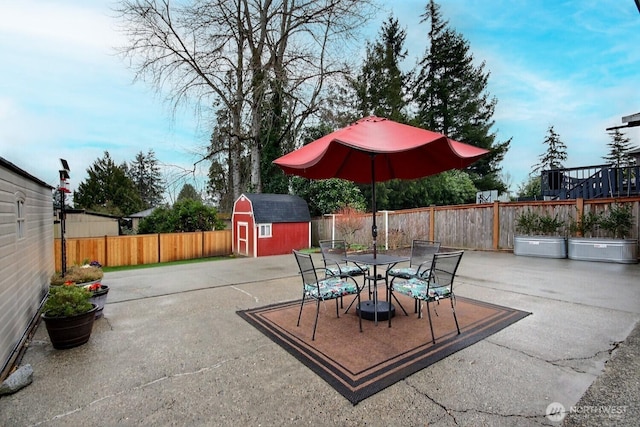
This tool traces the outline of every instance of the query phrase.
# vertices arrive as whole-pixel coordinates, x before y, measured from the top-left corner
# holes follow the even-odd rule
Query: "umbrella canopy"
[[[371,116],[360,120],[346,127],[333,132],[275,160],[274,163],[283,169],[285,173],[297,175],[312,179],[340,178],[359,183],[370,183],[381,182],[393,179],[417,179],[452,169],[461,169],[468,166],[489,151],[452,140],[442,134],[392,121],[387,119]]]
[[[442,134],[392,121],[385,118],[371,116],[361,119],[346,127],[333,132],[277,159],[273,162],[287,173],[313,179],[341,178],[355,182],[372,184],[372,206],[373,220],[372,233],[374,258],[377,252],[377,237],[375,183],[395,179],[417,179],[452,169],[467,167],[489,151],[452,140]]]

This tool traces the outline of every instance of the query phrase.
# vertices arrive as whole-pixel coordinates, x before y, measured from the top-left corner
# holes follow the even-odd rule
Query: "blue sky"
[[[113,48],[125,43],[118,30],[109,1],[59,0],[0,0],[0,51],[3,65],[0,69],[0,155],[39,178],[53,185],[58,183],[59,158],[65,158],[70,164],[72,189],[86,178],[86,169],[107,150],[116,162],[131,161],[138,152],[153,149],[171,181],[188,171],[209,139],[206,125],[187,107],[173,114],[162,98],[142,82],[132,83],[133,74]],[[633,0],[444,0],[440,2],[444,19],[468,40],[475,59],[486,63],[485,70],[490,72],[488,92],[499,100],[494,117],[499,142],[513,137],[510,150],[502,165],[514,190],[525,179],[544,150],[543,141],[549,126],[553,125],[568,149],[567,167],[601,164],[609,141],[605,128],[622,124],[621,117],[640,112],[640,16]],[[427,0],[387,0],[369,28],[367,38],[373,42],[382,23],[392,11],[407,33],[407,46],[410,56],[421,56],[425,47],[426,26],[418,24]],[[635,146],[640,145],[640,127],[624,131]],[[204,166],[195,170],[196,177],[207,172]],[[411,67],[416,59],[410,58],[404,66]],[[193,184],[202,189],[202,180],[194,180]],[[170,190],[173,197],[181,187],[177,186]]]

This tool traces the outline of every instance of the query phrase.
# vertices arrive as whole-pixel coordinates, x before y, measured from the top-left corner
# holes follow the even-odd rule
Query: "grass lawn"
[[[113,272],[130,270],[139,269],[150,268],[162,266],[167,266],[188,264],[223,260],[235,258],[232,256],[226,256],[224,257],[212,257],[192,259],[161,263],[146,264],[136,265],[120,266],[108,267],[103,267],[103,272]]]
[[[108,267],[103,267],[103,272],[111,272],[124,271],[138,269],[150,268],[162,266],[167,266],[189,264],[195,263],[215,261],[232,259],[237,258],[231,254],[230,256],[201,258],[161,263],[146,264],[136,265],[120,266]],[[319,248],[309,248],[301,250],[302,252],[311,253],[315,253],[319,252]]]

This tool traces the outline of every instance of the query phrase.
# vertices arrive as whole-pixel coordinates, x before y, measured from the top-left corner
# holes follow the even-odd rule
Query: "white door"
[[[248,222],[238,222],[237,224],[236,237],[237,235],[236,247],[239,255],[249,256],[248,233]]]

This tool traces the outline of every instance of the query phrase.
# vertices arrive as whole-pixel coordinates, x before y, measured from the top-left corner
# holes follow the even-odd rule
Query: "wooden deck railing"
[[[613,197],[625,197],[640,196],[640,166],[615,167],[608,165],[597,165],[577,168],[565,168],[543,171],[541,177],[542,195],[555,199],[589,199]]]

